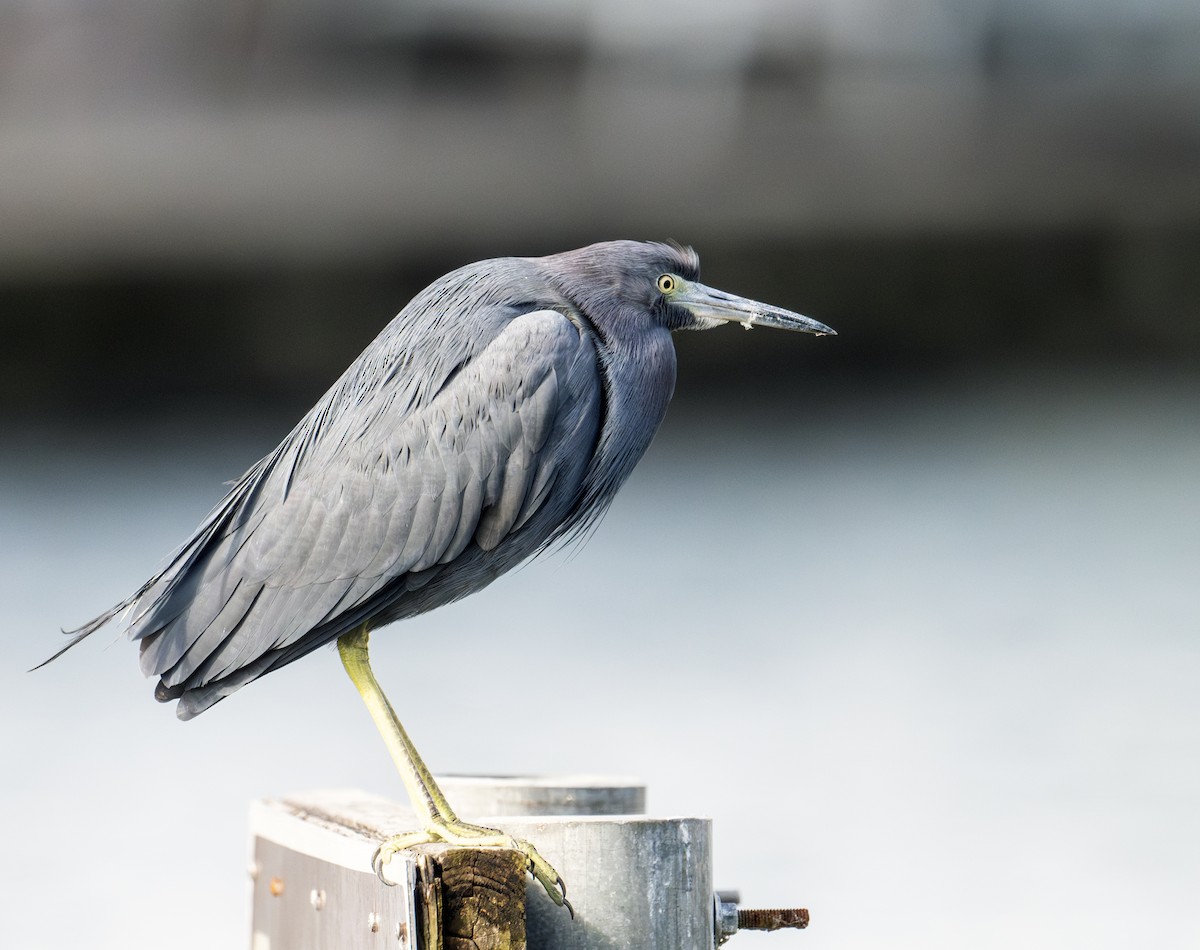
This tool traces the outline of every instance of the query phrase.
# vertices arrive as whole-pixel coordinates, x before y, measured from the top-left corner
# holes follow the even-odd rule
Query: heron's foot
[[[451,845],[470,847],[493,847],[518,850],[526,857],[529,872],[539,882],[556,905],[565,906],[573,918],[573,909],[566,897],[565,883],[559,874],[528,841],[516,838],[498,830],[458,821],[430,824],[425,830],[393,836],[382,843],[376,850],[372,859],[372,868],[384,883],[391,884],[383,875],[383,868],[397,852],[422,844],[440,841]]]

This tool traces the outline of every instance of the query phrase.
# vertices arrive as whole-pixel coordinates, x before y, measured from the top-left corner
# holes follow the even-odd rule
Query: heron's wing
[[[594,347],[586,334],[560,312],[538,311],[512,319],[487,347],[460,368],[417,409],[401,413],[383,389],[367,394],[353,412],[353,439],[326,437],[268,458],[247,476],[243,502],[219,524],[199,533],[183,554],[187,566],[154,598],[152,588],[137,605],[130,636],[143,642],[142,671],[161,677],[159,695],[168,698],[227,680],[232,689],[279,663],[262,664],[267,655],[291,660],[382,612],[381,596],[403,594],[402,579],[452,567],[464,554],[492,551],[524,531],[529,554],[566,518],[576,499],[599,427],[601,385]]]

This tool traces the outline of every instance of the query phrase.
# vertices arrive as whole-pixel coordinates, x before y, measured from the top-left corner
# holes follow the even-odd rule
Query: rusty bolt
[[[785,928],[802,929],[807,927],[810,919],[808,910],[803,908],[785,909],[744,909],[738,908],[738,930],[772,931]]]

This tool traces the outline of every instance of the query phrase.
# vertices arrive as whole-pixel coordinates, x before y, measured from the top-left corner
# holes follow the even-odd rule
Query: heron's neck
[[[607,503],[646,451],[665,416],[676,378],[676,357],[669,330],[648,320],[644,325],[605,335],[599,347],[605,378],[606,413],[586,492],[600,504]]]

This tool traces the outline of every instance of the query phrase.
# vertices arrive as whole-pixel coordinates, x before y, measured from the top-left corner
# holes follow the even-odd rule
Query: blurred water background
[[[57,629],[85,621],[141,583],[237,475],[272,446],[398,308],[432,277],[478,257],[543,253],[614,237],[675,238],[700,250],[706,283],[812,314],[841,333],[825,340],[733,328],[681,337],[678,395],[660,437],[591,541],[517,571],[482,594],[376,636],[377,666],[399,712],[435,770],[480,773],[600,772],[644,777],[653,811],[714,817],[717,881],[756,906],[807,904],[814,916],[807,934],[736,937],[746,947],[1180,947],[1200,944],[1200,689],[1196,588],[1200,570],[1200,7],[1178,0],[1134,4],[965,0],[641,3],[586,0],[267,2],[15,0],[0,7],[0,598],[6,661],[0,666],[2,945],[17,948],[237,947],[247,939],[245,809],[252,797],[334,785],[402,792],[334,653],[323,649],[183,726],[152,698],[129,643],[102,633],[44,671],[25,673],[58,646]],[[440,705],[439,647],[474,665],[478,704]],[[512,703],[513,719],[496,735],[495,704]]]

